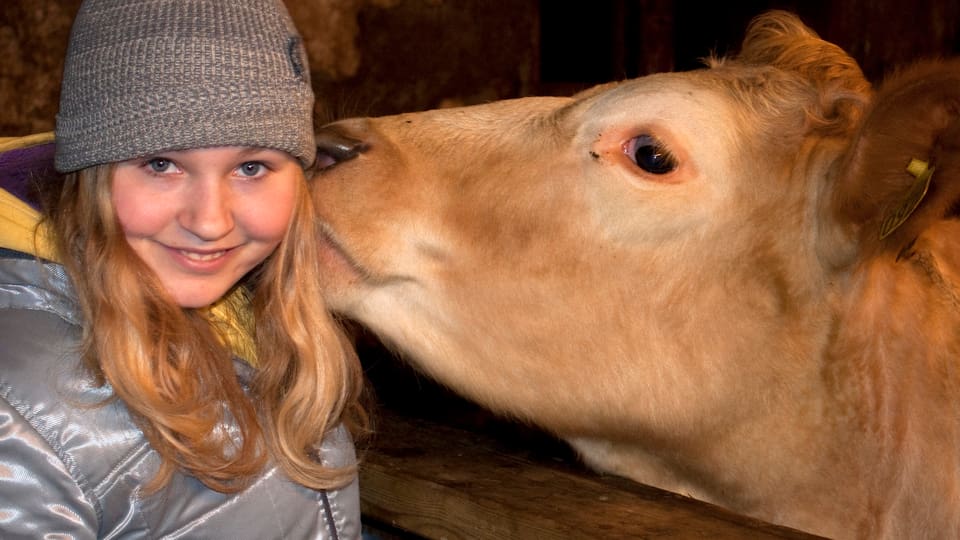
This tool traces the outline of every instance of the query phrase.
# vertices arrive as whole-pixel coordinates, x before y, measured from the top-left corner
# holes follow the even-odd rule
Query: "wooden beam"
[[[418,537],[454,540],[614,538],[807,539],[816,537],[751,519],[693,499],[588,470],[576,464],[537,458],[534,454],[513,451],[492,437],[427,421],[382,412],[371,446],[363,451],[360,478],[362,510],[366,521],[385,524]]]

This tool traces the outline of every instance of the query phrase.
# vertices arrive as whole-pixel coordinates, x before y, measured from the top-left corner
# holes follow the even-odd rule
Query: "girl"
[[[1,198],[5,218],[0,227],[0,538],[127,538],[351,538],[361,536],[352,433],[364,426],[358,399],[363,378],[356,357],[321,302],[317,279],[313,210],[304,173],[315,161],[312,122],[313,95],[302,42],[281,0],[85,0],[75,20],[66,59],[55,136],[55,168],[65,176],[43,181],[42,217],[22,202],[24,171],[43,158],[43,141],[7,153]]]

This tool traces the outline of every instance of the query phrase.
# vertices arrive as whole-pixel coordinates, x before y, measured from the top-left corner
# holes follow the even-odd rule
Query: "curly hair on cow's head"
[[[840,47],[824,40],[792,14],[784,11],[774,10],[760,15],[753,19],[748,29],[739,54],[730,59],[710,58],[707,63],[712,67],[719,67],[729,63],[738,66],[768,66],[787,73],[795,74],[817,91],[819,98],[806,109],[808,127],[827,134],[848,134],[858,123],[872,93],[871,85],[862,72],[857,62]]]

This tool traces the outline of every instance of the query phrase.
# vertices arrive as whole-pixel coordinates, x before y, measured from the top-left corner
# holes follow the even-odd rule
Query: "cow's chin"
[[[329,307],[337,311],[347,310],[351,303],[350,298],[356,296],[356,290],[364,285],[364,276],[360,268],[346,255],[344,251],[326,236],[322,236],[319,245],[319,260],[324,296]]]
[[[435,306],[427,305],[429,300],[418,281],[410,277],[386,277],[372,274],[335,241],[324,236],[319,245],[319,257],[323,296],[328,309],[367,328],[386,340],[404,343],[417,340],[420,328],[429,328],[435,325],[435,320],[442,317],[436,314]]]

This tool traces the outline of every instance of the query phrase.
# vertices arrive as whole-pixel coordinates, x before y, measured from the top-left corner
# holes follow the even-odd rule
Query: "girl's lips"
[[[178,250],[180,254],[189,259],[202,262],[214,260],[224,255],[228,250],[221,250],[213,252],[199,252],[184,250]]]
[[[234,248],[230,248],[214,250],[194,250],[171,247],[166,248],[180,267],[190,271],[197,271],[205,273],[211,273],[219,271],[227,262],[230,258],[229,255],[234,252]]]

